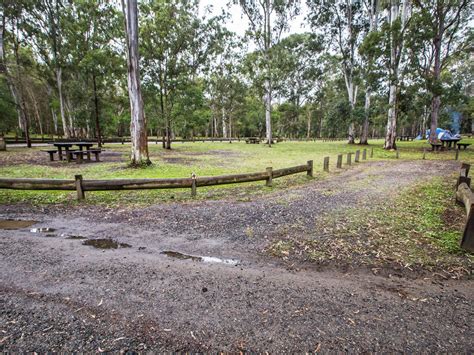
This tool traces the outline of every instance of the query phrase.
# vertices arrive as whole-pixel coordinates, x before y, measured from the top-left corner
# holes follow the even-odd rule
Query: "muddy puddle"
[[[86,240],[82,243],[83,245],[92,246],[99,249],[112,249],[125,248],[129,248],[132,246],[130,245],[125,243],[121,243],[116,241],[112,239],[88,239],[90,240]]]
[[[0,229],[9,230],[15,230],[29,227],[37,223],[38,223],[38,221],[28,220],[22,220],[4,219],[0,219]]]
[[[173,258],[183,260],[190,260],[198,262],[211,263],[216,263],[223,264],[232,265],[234,266],[239,264],[239,260],[229,259],[223,259],[215,257],[203,256],[196,256],[185,254],[179,252],[173,251],[164,251],[160,253],[163,254],[171,258]]]

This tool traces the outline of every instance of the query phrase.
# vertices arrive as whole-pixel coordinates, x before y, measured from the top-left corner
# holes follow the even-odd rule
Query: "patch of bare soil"
[[[406,187],[434,176],[448,176],[458,167],[454,162],[378,162],[361,165],[322,182],[315,181],[299,188],[276,192],[268,197],[248,202],[229,200],[157,205],[141,209],[102,208],[91,206],[64,207],[60,206],[31,207],[26,205],[2,206],[0,218],[40,220],[33,228],[54,228],[54,238],[24,229],[0,231],[0,350],[13,352],[28,351],[150,351],[309,352],[326,351],[369,352],[471,352],[474,346],[472,325],[474,296],[472,279],[458,280],[427,274],[412,278],[397,270],[398,265],[386,264],[387,273],[368,271],[356,264],[318,270],[304,263],[292,264],[266,254],[266,248],[280,235],[303,236],[316,231],[318,219],[346,209],[378,203],[380,196],[393,196]],[[106,240],[129,246],[125,248],[99,249],[80,238]],[[176,258],[169,255],[191,255],[191,258]],[[218,262],[215,258],[236,261],[232,263]]]

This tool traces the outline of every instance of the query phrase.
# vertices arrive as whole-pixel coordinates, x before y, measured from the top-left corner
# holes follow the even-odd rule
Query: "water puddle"
[[[4,219],[0,219],[0,229],[9,230],[15,230],[29,227],[37,223],[38,223],[38,221],[28,220],[22,220]]]
[[[40,228],[34,228],[30,229],[30,232],[33,233],[50,233],[55,231],[57,229],[46,227],[42,227]]]
[[[223,259],[215,257],[201,256],[196,256],[185,254],[179,252],[173,251],[164,251],[160,253],[163,254],[169,257],[178,259],[183,260],[190,260],[198,262],[211,263],[218,263],[223,264],[232,265],[234,266],[239,264],[239,260],[229,259]]]
[[[88,239],[90,240],[86,240],[82,243],[83,245],[92,246],[96,248],[103,249],[112,249],[125,248],[129,248],[132,246],[130,245],[125,243],[121,243],[116,241],[112,239]]]

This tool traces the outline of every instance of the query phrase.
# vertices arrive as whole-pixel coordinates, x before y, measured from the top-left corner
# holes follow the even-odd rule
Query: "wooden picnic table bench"
[[[249,144],[259,144],[260,142],[260,138],[254,137],[250,137],[246,139],[246,143]]]
[[[444,145],[440,143],[430,143],[432,147],[432,151],[435,151],[444,150]]]
[[[457,144],[460,140],[460,138],[454,138],[450,139],[441,139],[441,142],[444,147],[446,145],[448,150],[450,150],[453,145],[456,150],[456,146]]]
[[[42,150],[40,151],[46,152],[48,153],[50,157],[50,161],[54,161],[54,154],[58,152],[56,149],[52,149],[50,150]]]
[[[91,147],[95,144],[92,142],[53,142],[52,145],[57,149],[55,150],[51,149],[45,150],[50,156],[50,160],[53,161],[54,159],[54,153],[57,152],[59,160],[63,160],[66,159],[69,163],[74,157],[74,152],[79,151],[87,150],[91,150]],[[73,146],[77,146],[79,149],[72,149]],[[90,152],[89,155],[90,157]]]
[[[90,160],[91,162],[91,152],[95,157],[95,161],[100,161],[99,156],[102,151],[101,149],[91,149],[87,150],[81,150],[69,151],[68,155],[69,157],[68,161],[70,161],[74,155],[77,164],[81,164],[84,160],[84,154],[89,162]]]
[[[460,150],[460,147],[463,147],[464,150],[466,150],[468,146],[472,145],[469,143],[457,143],[458,150]]]

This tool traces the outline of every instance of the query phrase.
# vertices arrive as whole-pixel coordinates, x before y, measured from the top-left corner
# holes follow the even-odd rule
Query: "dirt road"
[[[140,210],[88,207],[76,207],[64,212],[60,206],[37,208],[26,206],[2,206],[0,217],[39,221],[28,229],[0,230],[0,319],[0,351],[136,351],[145,350],[178,351],[255,351],[285,352],[306,351],[432,351],[469,352],[474,350],[474,289],[472,280],[440,280],[434,277],[405,278],[396,276],[382,277],[365,270],[316,270],[305,265],[290,266],[264,253],[267,242],[284,228],[297,226],[300,233],[309,231],[321,215],[368,203],[376,204],[381,192],[395,195],[403,188],[437,175],[444,176],[452,173],[457,165],[449,162],[413,162],[393,163],[375,162],[343,172],[330,180],[313,182],[292,191],[279,191],[260,200],[246,202],[216,201],[151,206]],[[122,244],[116,249],[99,249],[82,243],[97,238],[111,238]],[[187,255],[213,257],[201,259],[170,253],[166,255],[163,251],[179,252]],[[33,233],[30,228],[51,228]],[[369,177],[370,184],[362,183]]]

